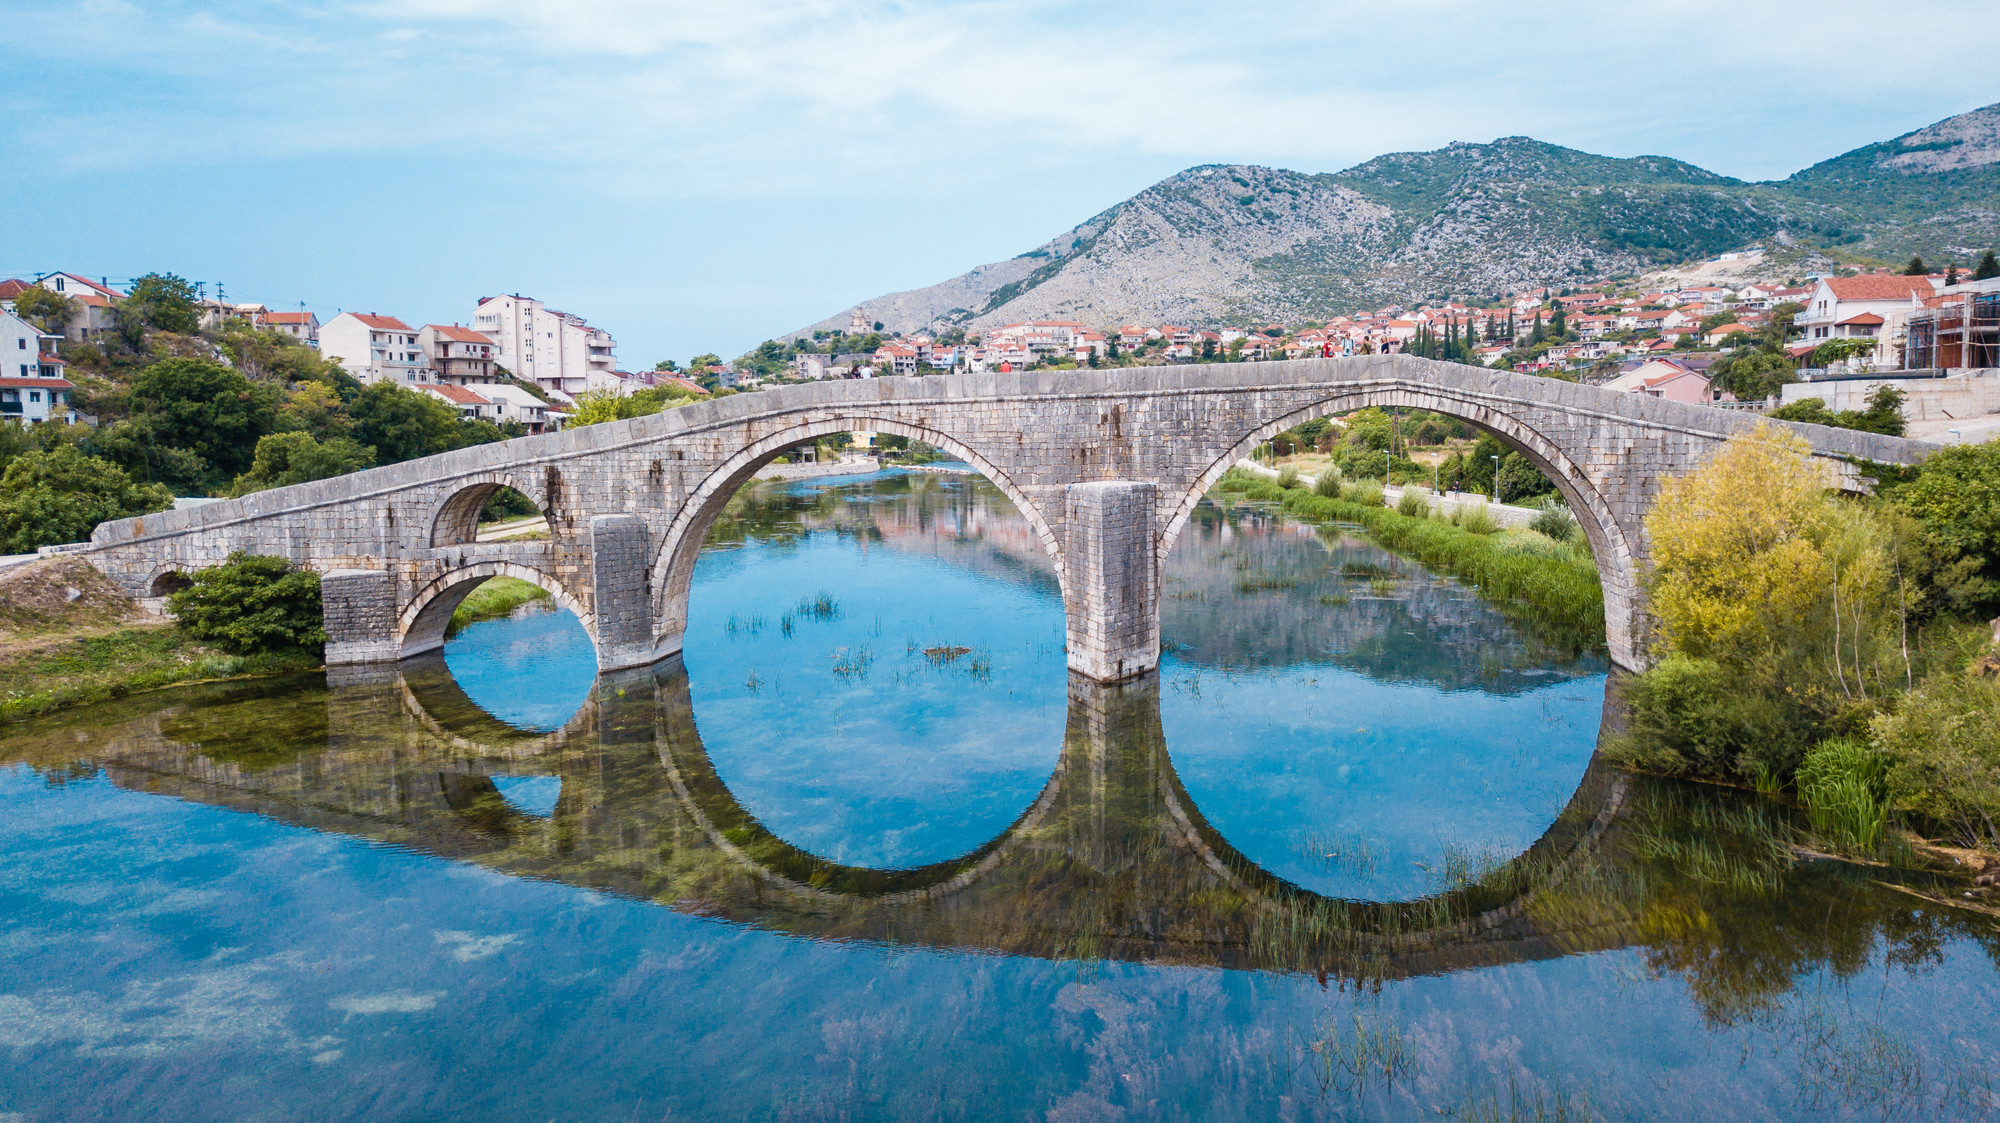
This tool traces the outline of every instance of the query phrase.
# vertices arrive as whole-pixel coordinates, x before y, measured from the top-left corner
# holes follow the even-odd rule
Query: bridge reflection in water
[[[920,868],[875,869],[835,865],[768,832],[719,781],[696,730],[686,674],[677,661],[597,680],[590,699],[567,725],[551,733],[527,733],[491,718],[462,692],[438,658],[384,673],[334,680],[325,696],[280,686],[239,688],[235,695],[78,730],[68,752],[94,759],[114,783],[490,868],[655,902],[677,910],[801,936],[1070,959],[1113,959],[1383,978],[1542,958],[1630,943],[1630,925],[1613,910],[1533,907],[1577,879],[1602,878],[1598,842],[1619,817],[1627,777],[1594,763],[1567,807],[1529,852],[1497,868],[1467,870],[1433,896],[1391,904],[1337,901],[1288,884],[1243,857],[1205,821],[1177,780],[1161,730],[1157,677],[1111,686],[1072,676],[1062,758],[1046,786],[1007,831],[969,854]],[[506,789],[538,776],[561,783],[552,807],[528,807]],[[289,693],[291,738],[275,733],[271,702]]]

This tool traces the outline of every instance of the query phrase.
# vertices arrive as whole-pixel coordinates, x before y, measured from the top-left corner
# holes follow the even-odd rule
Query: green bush
[[[1301,487],[1299,474],[1295,466],[1287,465],[1280,470],[1277,479],[1278,486],[1288,490]]]
[[[1471,533],[1481,535],[1496,535],[1502,528],[1484,501],[1461,501],[1453,510],[1450,520],[1453,525]]]
[[[1407,517],[1426,517],[1429,512],[1429,504],[1423,492],[1418,487],[1406,485],[1402,490],[1395,508],[1398,513]]]
[[[1816,832],[1846,848],[1872,852],[1880,843],[1886,830],[1889,808],[1884,761],[1861,737],[1848,736],[1827,740],[1809,751],[1795,774],[1798,793]]]
[[[1790,775],[1805,752],[1805,740],[1786,712],[1767,692],[1745,684],[1717,661],[1672,652],[1651,669],[1628,680],[1624,689],[1630,715],[1629,728],[1606,745],[1609,755],[1654,771],[1728,782],[1753,782],[1761,777]]]
[[[1382,485],[1372,480],[1363,479],[1350,481],[1343,484],[1341,490],[1341,499],[1345,502],[1363,507],[1379,508],[1384,506],[1384,494]]]
[[[1893,713],[1876,716],[1869,727],[1872,742],[1887,764],[1887,782],[1897,804],[1956,831],[1968,843],[1984,839],[2000,845],[2000,832],[1994,824],[2000,819],[2000,680],[1946,673],[1933,676],[1903,698]]]
[[[333,437],[321,443],[309,433],[300,430],[268,434],[258,440],[251,469],[236,480],[227,494],[239,496],[258,491],[339,476],[374,466],[374,450],[344,437]]]
[[[168,607],[186,633],[237,654],[322,649],[326,639],[323,627],[319,574],[295,568],[288,559],[239,552],[232,553],[226,563],[193,573],[190,586],[169,596]]]
[[[1342,475],[1338,468],[1330,464],[1319,472],[1315,479],[1313,491],[1316,496],[1331,499],[1338,499],[1342,491]]]
[[[1557,542],[1568,542],[1579,530],[1578,522],[1565,505],[1553,496],[1543,502],[1541,509],[1529,524],[1529,528]]]

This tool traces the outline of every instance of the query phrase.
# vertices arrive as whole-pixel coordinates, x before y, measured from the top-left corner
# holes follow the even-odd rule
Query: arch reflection
[[[1061,762],[1039,796],[1007,830],[969,855],[917,869],[881,870],[830,863],[772,836],[715,777],[695,727],[685,671],[672,665],[598,680],[588,702],[563,729],[535,737],[494,721],[433,669],[330,683],[319,725],[279,763],[216,760],[208,747],[257,720],[263,695],[216,700],[189,713],[155,712],[77,732],[113,782],[480,865],[655,902],[670,908],[813,938],[855,939],[1063,959],[1080,957],[1376,976],[1440,970],[1614,945],[1631,937],[1631,919],[1535,907],[1603,874],[1598,842],[1619,817],[1626,781],[1596,764],[1553,828],[1518,860],[1443,895],[1387,905],[1327,899],[1274,876],[1241,854],[1201,815],[1174,772],[1161,729],[1157,678],[1111,687],[1072,679]],[[499,780],[546,777],[558,793],[544,817],[507,798]]]

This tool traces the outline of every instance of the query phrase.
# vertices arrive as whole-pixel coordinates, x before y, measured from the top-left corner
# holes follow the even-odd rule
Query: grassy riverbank
[[[1603,640],[1604,603],[1598,572],[1587,551],[1526,531],[1480,534],[1434,517],[1404,515],[1388,508],[1317,495],[1302,487],[1287,488],[1272,479],[1232,470],[1215,487],[1228,498],[1279,505],[1297,516],[1317,521],[1354,523],[1362,526],[1376,543],[1470,583],[1486,598],[1553,640],[1578,647],[1602,646]]]
[[[521,606],[536,600],[551,597],[549,592],[530,582],[508,577],[494,577],[484,582],[471,592],[453,613],[450,628],[454,632],[474,622],[508,616]]]
[[[170,621],[147,612],[85,562],[71,558],[52,558],[0,571],[0,721],[11,721],[180,683],[311,669],[319,660],[306,654],[234,656],[190,637]]]

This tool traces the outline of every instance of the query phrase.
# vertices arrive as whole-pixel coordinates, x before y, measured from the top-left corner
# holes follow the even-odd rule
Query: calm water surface
[[[2000,929],[1985,915],[1927,903],[1921,876],[1793,860],[1774,806],[1626,775],[1593,760],[1607,689],[1602,655],[1549,649],[1469,593],[1340,529],[1295,525],[1253,509],[1200,509],[1168,564],[1160,675],[1111,689],[1068,678],[1058,582],[1039,544],[997,491],[972,477],[896,473],[749,489],[697,565],[684,659],[599,680],[577,621],[539,607],[463,629],[438,657],[386,673],[196,688],[141,697],[10,730],[0,754],[0,1119],[143,1118],[1484,1118],[1564,1107],[1615,1118],[1978,1118],[1993,1108]]]

